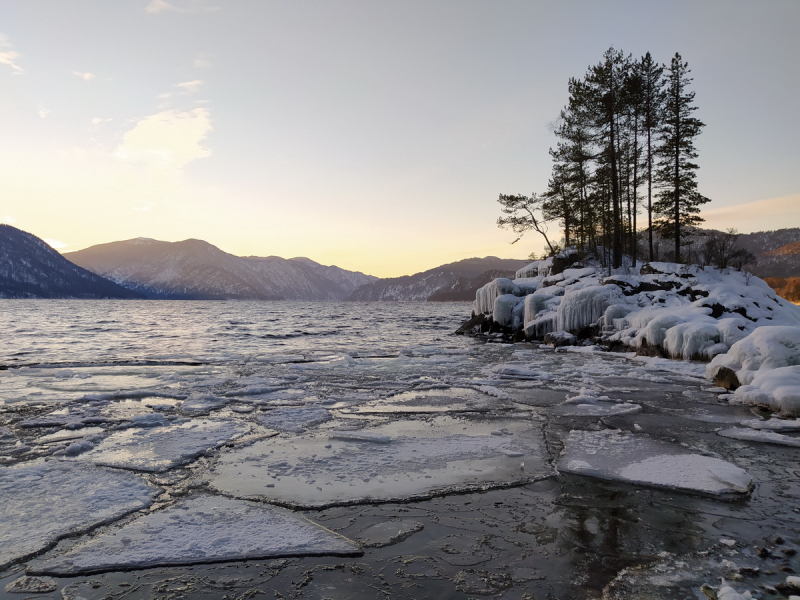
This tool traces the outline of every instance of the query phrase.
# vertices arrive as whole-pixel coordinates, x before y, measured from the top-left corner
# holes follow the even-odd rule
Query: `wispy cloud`
[[[180,88],[184,93],[188,94],[197,92],[203,84],[203,80],[194,80],[176,84],[176,87]]]
[[[759,200],[724,208],[718,208],[702,211],[701,215],[705,220],[704,227],[724,230],[732,227],[744,233],[762,230],[774,230],[786,227],[786,223],[791,221],[796,214],[800,205],[800,193],[792,195]]]
[[[191,0],[187,3],[191,5],[182,7],[169,3],[164,0],[151,0],[145,7],[146,12],[153,14],[157,14],[166,11],[186,13],[201,11],[215,11],[220,9],[222,7],[205,7],[200,5],[200,1],[196,0]]]
[[[10,225],[16,222],[16,219],[10,216],[6,215],[0,218],[0,223]]]
[[[199,80],[195,80],[178,83],[173,86],[179,90],[170,92],[165,92],[158,95],[157,98],[164,101],[158,108],[165,109],[170,105],[169,100],[178,93],[183,94],[192,94],[197,92],[203,84],[204,82],[198,79]]]
[[[196,68],[209,68],[213,65],[211,60],[212,56],[204,53],[200,53],[193,61],[193,66]]]
[[[45,108],[43,105],[39,105],[38,112],[39,116],[43,119],[47,117],[51,111],[50,110]]]
[[[97,125],[101,123],[108,122],[112,121],[114,119],[110,118],[102,118],[96,117],[90,120],[93,125]]]
[[[87,72],[72,71],[72,74],[88,82],[95,78],[95,76],[93,73]]]
[[[10,66],[14,75],[22,75],[24,72],[23,68],[16,64],[16,60],[20,57],[19,53],[10,49],[11,45],[6,35],[4,34],[0,34],[0,64],[2,64]]]
[[[131,207],[131,210],[136,211],[149,211],[156,206],[156,203],[148,201],[141,201],[139,205]]]
[[[122,143],[115,150],[114,155],[121,160],[139,162],[158,169],[179,169],[192,161],[210,156],[212,150],[200,144],[212,129],[209,111],[203,107],[186,112],[181,112],[174,110],[166,110],[141,119],[134,128],[124,134]]]
[[[64,248],[69,244],[66,244],[60,241],[53,239],[48,238],[44,238],[43,241],[44,241],[50,246],[55,249],[60,249]]]

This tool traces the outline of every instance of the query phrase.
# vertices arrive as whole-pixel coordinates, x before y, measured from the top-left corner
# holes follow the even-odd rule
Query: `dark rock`
[[[662,272],[656,269],[649,263],[644,263],[640,269],[640,275],[657,274],[663,274]]]
[[[727,367],[720,367],[715,375],[714,384],[719,387],[722,387],[731,391],[735,390],[741,385],[735,372]]]
[[[637,356],[658,357],[665,358],[669,358],[667,352],[661,347],[656,345],[652,345],[646,342],[646,339],[638,349],[637,347],[636,354]]]
[[[760,558],[765,559],[770,557],[771,556],[771,552],[768,548],[755,546],[755,549],[756,553]]]
[[[715,319],[719,319],[725,311],[725,309],[720,303],[715,303],[710,305],[704,304],[702,306],[711,310],[710,316]]]
[[[575,335],[562,331],[556,331],[546,334],[544,337],[544,344],[552,345],[555,347],[561,347],[575,345],[577,344],[578,339]]]
[[[760,569],[756,567],[742,567],[738,570],[740,574],[748,577],[760,577]]]
[[[561,273],[566,269],[570,267],[577,262],[585,258],[585,255],[581,253],[572,253],[565,256],[554,256],[550,272],[553,276]]]
[[[457,334],[464,334],[470,331],[476,327],[481,326],[487,317],[483,314],[479,314],[474,316],[470,319],[461,325],[455,332]]]

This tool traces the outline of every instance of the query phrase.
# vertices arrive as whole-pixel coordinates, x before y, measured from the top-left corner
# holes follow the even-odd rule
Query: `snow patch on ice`
[[[206,421],[198,422],[190,421],[176,425],[143,429],[130,429],[113,434],[107,438],[92,451],[82,455],[79,459],[93,462],[99,465],[149,472],[162,472],[179,465],[184,464],[225,442],[245,432],[248,428],[244,424],[227,421]]]
[[[561,471],[636,484],[648,485],[689,492],[697,492],[714,495],[739,495],[749,493],[752,479],[743,469],[720,459],[692,453],[684,448],[655,440],[636,434],[629,434],[611,430],[594,432],[572,430],[567,438],[564,451],[557,467]]]

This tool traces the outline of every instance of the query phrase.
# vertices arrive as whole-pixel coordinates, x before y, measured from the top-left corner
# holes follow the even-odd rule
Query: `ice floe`
[[[421,498],[454,491],[482,489],[534,480],[553,473],[547,464],[540,425],[520,420],[471,421],[442,416],[433,419],[396,421],[362,430],[339,432],[310,432],[299,436],[266,440],[221,456],[211,473],[210,486],[222,492],[239,497],[260,499],[284,505],[312,507]],[[491,435],[500,428],[506,431],[503,435]]]
[[[596,417],[635,414],[642,411],[641,405],[633,403],[620,402],[597,401],[592,403],[581,403],[577,404],[571,403],[566,403],[554,409],[554,413],[563,416],[577,416]]]
[[[395,544],[406,539],[415,533],[421,531],[424,527],[421,523],[408,519],[395,519],[385,522],[376,524],[369,527],[357,535],[356,537],[364,547],[383,547]]]
[[[97,525],[113,521],[129,513],[149,506],[158,489],[149,485],[134,474],[95,467],[87,464],[66,463],[51,460],[0,468],[0,568],[42,550],[63,537],[85,531]]]
[[[90,461],[100,465],[149,472],[161,472],[188,462],[209,450],[247,431],[247,426],[240,422],[226,421],[188,421],[183,423],[163,427],[147,428],[132,428],[112,434],[102,442],[92,451],[82,455],[80,459]]]
[[[276,408],[269,411],[265,414],[258,417],[258,421],[264,425],[276,430],[297,433],[301,433],[308,428],[325,422],[331,419],[331,414],[327,409],[313,406],[303,406],[305,407]]]
[[[564,452],[557,465],[558,471],[635,484],[722,496],[749,494],[752,478],[746,471],[724,460],[694,453],[682,447],[663,442],[640,435],[611,430],[599,431],[584,431],[572,430],[566,440]]]
[[[759,430],[748,428],[739,428],[735,427],[721,430],[716,432],[721,436],[733,439],[777,444],[787,446],[800,447],[800,438],[788,436],[774,431],[764,430]]]
[[[203,494],[183,499],[168,508],[147,514],[121,526],[111,527],[55,556],[33,566],[32,571],[39,574],[72,575],[173,565],[185,565],[273,557],[324,555],[352,556],[362,554],[359,545],[292,512],[263,504]]]

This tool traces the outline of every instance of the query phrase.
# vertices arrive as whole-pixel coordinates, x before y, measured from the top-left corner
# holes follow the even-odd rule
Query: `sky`
[[[551,169],[552,126],[567,98],[567,78],[582,77],[610,45],[638,57],[649,51],[662,63],[679,51],[692,71],[698,118],[707,124],[697,140],[699,191],[709,198],[705,226],[744,232],[800,226],[800,35],[800,2],[793,0],[592,1],[588,0],[317,1],[295,0],[4,0],[0,5],[0,221],[38,235],[64,253],[111,241],[142,237],[173,241],[199,237],[235,255],[302,257],[383,277],[406,275],[475,255],[521,258],[544,247],[532,232],[512,246],[515,235],[497,227],[499,193],[544,192]]]

